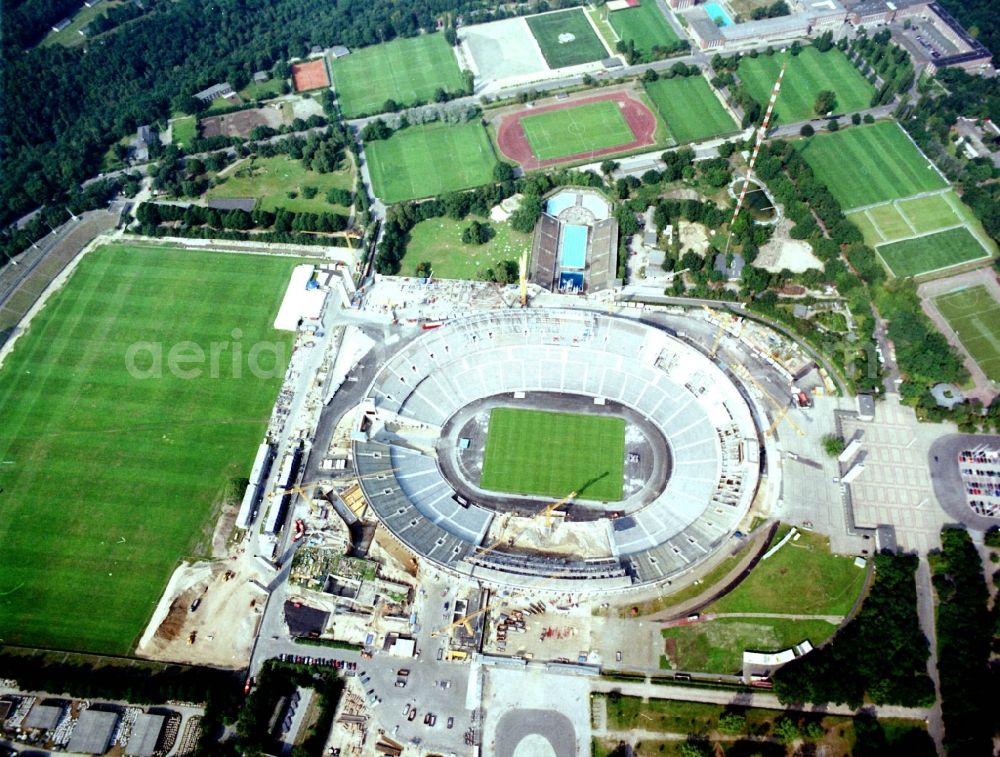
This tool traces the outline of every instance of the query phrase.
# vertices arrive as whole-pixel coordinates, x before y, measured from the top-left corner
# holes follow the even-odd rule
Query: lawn
[[[967,228],[962,227],[923,236],[882,245],[876,249],[894,275],[901,278],[915,276],[985,258],[990,254]]]
[[[416,224],[410,232],[400,275],[415,276],[418,263],[430,261],[434,278],[474,280],[488,268],[503,260],[518,260],[524,251],[530,251],[532,238],[530,234],[524,234],[514,231],[508,224],[487,221],[495,233],[494,238],[482,245],[466,245],[461,240],[462,230],[471,223],[471,218],[459,222],[445,217],[427,219]]]
[[[720,619],[700,622],[690,625],[664,629],[661,633],[666,641],[676,646],[670,655],[674,668],[682,671],[733,674],[742,670],[742,656],[744,651],[775,652],[786,649],[808,639],[814,646],[830,637],[838,627],[823,620],[802,621],[783,619],[749,619]]]
[[[523,117],[521,123],[533,152],[539,160],[554,159],[632,143],[635,137],[617,103],[612,101],[600,101],[563,109],[553,110]]]
[[[678,37],[655,2],[647,0],[639,6],[610,12],[608,16],[608,20],[620,39],[624,41],[633,40],[637,52],[641,55],[651,55],[654,46],[662,46],[673,45],[680,41]]]
[[[496,491],[542,495],[561,498],[575,490],[581,499],[617,501],[622,499],[624,467],[624,420],[618,417],[549,412],[508,408],[496,408],[491,411],[481,481],[482,488]]]
[[[645,89],[676,142],[680,144],[698,141],[737,131],[739,127],[724,107],[706,79],[702,75],[687,77],[678,77],[645,83]]]
[[[210,189],[207,194],[208,199],[237,198],[259,198],[258,208],[270,211],[282,208],[295,212],[349,212],[348,208],[330,204],[326,199],[326,192],[332,188],[354,190],[354,178],[350,159],[345,157],[340,170],[323,174],[305,168],[300,160],[281,155],[270,158],[252,158],[237,167],[220,179],[220,183]],[[317,188],[317,192],[311,199],[304,196],[305,187]]]
[[[365,146],[365,154],[368,161],[375,194],[387,204],[434,195],[477,186],[490,182],[497,159],[485,130],[477,121],[460,124],[438,123],[411,127],[395,132],[389,139],[369,142]]]
[[[603,59],[610,55],[581,9],[576,8],[568,10],[526,17],[526,21],[539,46],[548,66],[553,69],[582,64]]]
[[[440,33],[401,39],[356,50],[347,56],[333,61],[332,68],[335,89],[344,116],[348,118],[383,112],[386,101],[391,99],[401,105],[411,105],[418,101],[431,101],[438,87],[450,92],[463,91],[465,83],[452,48]]]
[[[996,249],[976,218],[957,196],[952,189],[935,194],[894,201],[850,213],[847,217],[860,228],[868,245],[875,246],[920,234],[925,234],[967,224],[978,239],[986,244],[992,253],[996,254]]]
[[[4,515],[0,521],[0,635],[7,643],[127,655],[146,624],[179,558],[205,554],[218,503],[234,481],[246,476],[263,435],[291,349],[291,336],[271,329],[294,260],[114,244],[85,256],[65,287],[40,312],[0,369],[0,501]],[[188,378],[171,369],[171,349],[183,360],[218,343],[229,345],[238,337],[244,358],[234,362],[235,349],[227,346],[214,373],[206,353],[204,363],[176,362],[181,371],[201,370],[201,376]],[[250,372],[249,347],[260,344],[263,375]],[[162,377],[155,376],[153,350],[162,346]],[[131,347],[147,345],[132,357],[139,376],[127,369]]]
[[[1000,305],[983,286],[975,286],[935,298],[935,305],[959,337],[965,348],[991,380],[1000,382]]]
[[[799,532],[797,540],[789,540],[771,557],[758,563],[749,576],[732,591],[704,610],[710,613],[771,613],[813,615],[847,615],[860,593],[864,583],[865,571],[853,565],[853,557],[831,554],[827,537],[809,532]]]
[[[854,127],[836,132],[821,134],[796,143],[819,180],[825,184],[844,209],[856,208],[947,187],[946,181],[916,147],[898,124],[893,121],[882,121],[870,126]]]
[[[274,98],[281,94],[283,80],[276,78],[272,78],[263,82],[259,82],[253,81],[239,92],[240,97],[246,101],[257,100],[264,100]]]
[[[737,73],[750,95],[763,106],[767,105],[782,64],[788,63],[778,100],[775,107],[775,117],[779,124],[787,124],[818,117],[814,110],[816,96],[822,90],[833,91],[836,95],[835,113],[849,113],[869,107],[874,89],[840,50],[835,47],[823,54],[812,47],[807,47],[794,57],[789,53],[776,53],[772,55],[744,56],[740,61]]]
[[[185,146],[190,146],[198,136],[197,120],[195,116],[186,116],[171,120],[172,140],[174,144]]]

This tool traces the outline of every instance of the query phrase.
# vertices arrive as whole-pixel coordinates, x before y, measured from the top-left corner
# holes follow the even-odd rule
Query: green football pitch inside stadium
[[[796,144],[820,181],[828,186],[831,192],[845,210],[905,197],[948,186],[946,181],[916,147],[895,121],[882,121],[870,126],[853,127],[832,133],[819,134]]]
[[[481,185],[491,181],[497,159],[486,131],[479,121],[460,124],[439,123],[405,128],[394,133],[390,138],[366,143],[365,150],[375,194],[387,204],[435,195]]]
[[[698,141],[739,130],[738,126],[702,75],[687,77],[678,77],[645,83],[645,89],[678,145]]]
[[[521,124],[533,152],[539,160],[544,160],[565,157],[631,143],[635,137],[617,103],[613,101],[601,101],[527,116],[521,119]]]
[[[1000,382],[1000,304],[990,295],[985,286],[975,286],[935,298],[935,305],[958,336],[963,345],[973,358],[992,381]]]
[[[431,101],[437,89],[441,88],[448,92],[458,92],[463,90],[465,83],[452,48],[440,33],[397,39],[390,42],[358,49],[347,56],[334,60],[332,66],[335,88],[343,115],[347,118],[383,112],[385,101],[391,99],[400,105],[410,105],[418,101]]]
[[[638,6],[610,12],[607,19],[621,40],[632,41],[640,54],[650,55],[654,46],[662,46],[673,45],[679,42],[679,38],[667,21],[663,13],[655,3],[647,1]]]
[[[6,643],[127,655],[144,629],[175,566],[182,557],[205,555],[218,506],[233,482],[247,476],[260,443],[291,352],[291,335],[271,326],[295,261],[267,256],[201,252],[114,244],[86,255],[63,288],[39,312],[0,368],[0,469],[0,636]],[[169,363],[172,349],[190,361],[202,350],[206,361]],[[226,344],[213,370],[209,355],[213,343]],[[263,373],[251,371],[251,349],[255,344]],[[155,365],[157,348],[161,356],[159,377]],[[237,343],[241,356],[233,369]]]
[[[600,60],[610,55],[581,9],[575,8],[563,11],[527,17],[526,21],[541,50],[547,64],[553,69],[581,64]]]
[[[766,108],[782,64],[788,63],[775,109],[778,124],[787,124],[819,117],[815,112],[814,107],[818,92],[825,90],[834,92],[836,96],[835,113],[849,113],[869,108],[874,89],[844,54],[835,47],[822,54],[813,47],[806,47],[796,56],[780,52],[772,55],[744,56],[738,65],[738,75],[749,93],[757,102]]]
[[[496,491],[563,498],[575,490],[581,499],[607,501],[622,500],[625,446],[623,418],[599,415],[588,415],[507,408],[496,408],[491,411],[481,481],[482,488]]]
[[[900,277],[916,276],[988,257],[989,253],[967,228],[961,227],[919,237],[886,244],[877,247],[877,251],[895,276]]]

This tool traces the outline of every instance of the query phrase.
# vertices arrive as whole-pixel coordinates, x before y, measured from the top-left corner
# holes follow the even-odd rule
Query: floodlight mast
[[[764,118],[757,132],[757,137],[742,188],[739,195],[737,204],[730,222],[730,227],[725,251],[728,256],[731,243],[733,226],[742,208],[758,154],[766,136],[771,116],[780,91],[782,81],[787,65],[786,61],[782,66],[772,91]]]

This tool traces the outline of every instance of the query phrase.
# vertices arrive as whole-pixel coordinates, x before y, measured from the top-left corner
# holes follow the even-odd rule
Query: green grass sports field
[[[333,61],[332,66],[335,90],[344,116],[348,118],[383,112],[385,103],[389,98],[401,105],[409,105],[418,100],[430,101],[439,87],[451,92],[461,91],[465,84],[453,50],[440,32],[411,38],[401,38],[386,43],[358,49],[347,56]]]
[[[574,491],[583,499],[610,501],[621,501],[624,472],[624,419],[613,417],[503,408],[491,410],[481,482],[483,488],[497,491],[562,498]]]
[[[491,143],[482,125],[478,121],[459,124],[438,123],[420,126],[412,126],[397,132],[388,139],[366,143],[365,148],[375,194],[388,204],[482,185],[492,180],[492,172],[497,162]]]
[[[37,316],[0,369],[0,535],[0,637],[7,643],[127,655],[143,630],[179,558],[206,552],[215,507],[233,480],[247,476],[263,434],[291,351],[291,334],[274,331],[271,325],[295,261],[268,257],[119,245],[103,247],[83,258],[73,276]],[[169,354],[174,345],[182,358],[203,349],[207,362],[174,364],[185,372],[200,368],[202,376],[188,379],[170,369]],[[237,343],[243,353],[234,372],[232,347],[220,352],[214,379],[208,357],[212,343]],[[251,375],[249,349],[257,343],[277,345],[257,352],[274,377]],[[134,356],[134,367],[149,374],[139,377],[126,366],[131,345],[149,343]],[[154,345],[162,345],[162,376],[155,377]]]
[[[599,60],[608,57],[609,53],[580,8],[527,17],[526,21],[541,50],[547,64],[553,69],[581,64]]]
[[[672,45],[680,40],[662,13],[654,2],[644,2],[638,6],[608,13],[608,20],[620,39],[624,41],[632,40],[637,51],[643,55],[650,55],[653,47]]]
[[[612,101],[603,101],[526,116],[521,119],[521,124],[533,152],[539,160],[558,158],[630,143],[636,138],[616,103]]]
[[[295,212],[349,212],[349,208],[330,204],[326,199],[327,192],[332,188],[350,190],[354,189],[354,176],[350,159],[345,157],[340,170],[327,173],[315,172],[304,167],[301,161],[282,155],[269,158],[253,158],[231,171],[209,190],[206,196],[211,199],[230,198],[256,198],[260,200],[258,207],[271,212],[280,207]],[[317,188],[316,194],[311,198],[304,196],[305,187]]]
[[[983,286],[975,286],[935,298],[935,305],[957,334],[964,347],[992,381],[1000,382],[1000,305]]]
[[[188,116],[171,120],[173,143],[185,146],[190,146],[193,141],[198,136],[197,123],[195,116]]]
[[[918,193],[947,187],[947,182],[920,152],[898,124],[892,121],[882,121],[870,126],[854,127],[836,132],[820,134],[796,143],[819,180],[826,184],[834,196],[845,210],[910,196]]]
[[[778,124],[786,124],[818,117],[814,110],[816,96],[822,90],[834,91],[837,101],[835,113],[849,113],[869,107],[874,89],[840,50],[835,47],[823,54],[812,47],[807,47],[794,57],[789,53],[776,53],[772,55],[744,56],[740,61],[737,73],[749,93],[757,102],[766,107],[782,64],[788,63],[775,111]]]
[[[676,142],[680,144],[702,140],[738,130],[738,126],[721,103],[702,75],[659,80],[645,84],[645,89]]]
[[[916,276],[987,257],[989,253],[966,227],[961,227],[928,235],[886,244],[880,246],[876,249],[893,274],[898,277]]]

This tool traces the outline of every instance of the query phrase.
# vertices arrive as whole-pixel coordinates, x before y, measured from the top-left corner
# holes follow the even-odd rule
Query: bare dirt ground
[[[983,285],[996,301],[1000,303],[1000,286],[992,268],[982,268],[955,276],[929,281],[919,285],[917,291],[924,311],[952,346],[956,348],[963,357],[963,363],[968,370],[975,385],[974,389],[963,392],[969,397],[977,397],[987,406],[997,394],[995,386],[961,343],[960,339],[934,304],[934,298],[961,288]]]
[[[224,507],[211,540],[212,560],[181,564],[175,571],[136,650],[137,656],[160,661],[211,665],[227,668],[241,668],[248,664],[256,629],[267,597],[258,582],[266,581],[252,556],[246,555],[242,544],[227,545],[236,515],[235,507]],[[196,600],[200,600],[196,610],[191,610]]]
[[[708,230],[703,224],[684,221],[678,221],[678,234],[681,250],[690,250],[704,257],[709,248]]]
[[[772,238],[761,248],[754,265],[776,274],[785,268],[799,274],[810,268],[822,269],[822,262],[814,255],[811,247],[807,242],[791,239],[789,233],[792,223],[784,216],[778,221]]]

